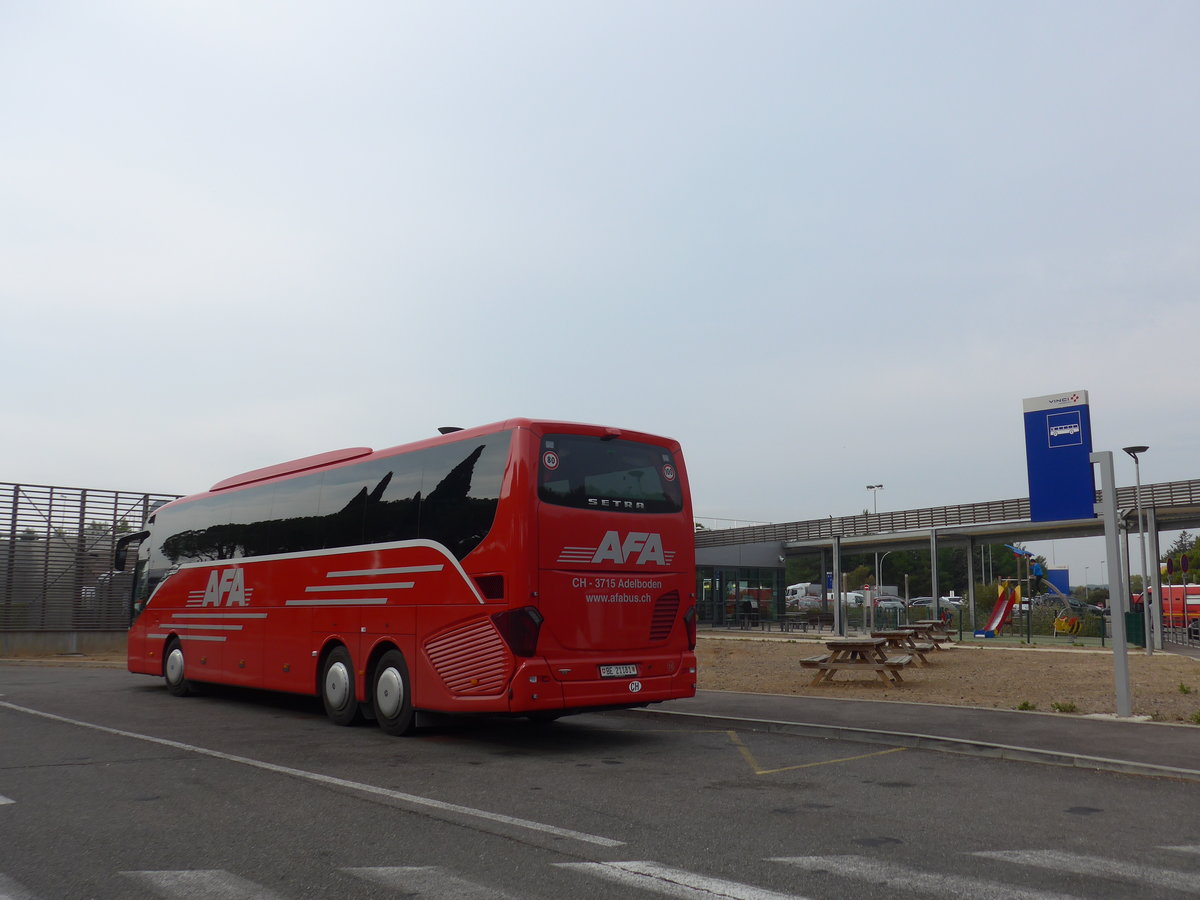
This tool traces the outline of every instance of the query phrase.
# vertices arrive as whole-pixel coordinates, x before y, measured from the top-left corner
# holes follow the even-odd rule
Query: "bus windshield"
[[[551,434],[542,439],[538,497],[544,502],[581,509],[599,509],[654,513],[676,513],[682,510],[682,491],[672,454],[664,448],[615,438],[594,436]]]

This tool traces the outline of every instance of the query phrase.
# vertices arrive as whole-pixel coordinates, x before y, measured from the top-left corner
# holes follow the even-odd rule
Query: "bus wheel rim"
[[[388,667],[381,672],[378,678],[376,688],[376,694],[379,711],[386,718],[394,718],[402,707],[404,700],[404,683],[399,671],[393,667]]]
[[[326,696],[331,706],[336,709],[341,709],[346,705],[350,691],[350,677],[349,672],[345,664],[339,661],[333,664],[328,670],[325,680],[325,688]]]
[[[179,647],[175,647],[168,655],[166,663],[166,678],[169,683],[174,684],[182,683],[184,671],[184,659],[182,651]]]

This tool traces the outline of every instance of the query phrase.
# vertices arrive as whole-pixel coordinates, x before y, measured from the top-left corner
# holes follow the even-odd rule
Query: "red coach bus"
[[[320,696],[330,720],[348,725],[364,714],[390,734],[408,733],[420,712],[518,714],[541,720],[588,710],[624,708],[695,695],[696,641],[694,528],[683,460],[677,442],[652,435],[599,426],[515,419],[381,451],[359,448],[335,451],[227,478],[206,492],[167,503],[149,517],[139,548],[128,650],[129,671],[163,677],[171,694],[186,696],[197,682],[229,684]]]

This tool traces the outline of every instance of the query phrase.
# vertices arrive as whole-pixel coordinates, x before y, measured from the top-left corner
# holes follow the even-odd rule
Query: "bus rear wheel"
[[[372,681],[372,702],[376,719],[381,729],[387,734],[401,736],[411,732],[414,719],[411,692],[411,682],[404,655],[398,650],[393,649],[388,651],[381,657],[374,670]]]
[[[163,672],[168,692],[173,696],[182,697],[188,696],[194,692],[192,684],[187,680],[185,660],[181,644],[178,638],[172,638],[168,644],[164,655]]]
[[[330,720],[336,724],[345,726],[353,724],[357,718],[359,709],[355,694],[355,680],[352,660],[349,652],[344,646],[337,646],[327,656],[322,670],[321,683],[321,696],[326,714]]]

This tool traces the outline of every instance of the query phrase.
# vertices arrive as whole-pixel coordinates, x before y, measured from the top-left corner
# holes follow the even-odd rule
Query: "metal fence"
[[[128,628],[132,571],[117,572],[112,569],[116,542],[121,535],[137,531],[153,509],[179,495],[95,490],[89,489],[0,482],[0,632],[35,631],[104,631]]]

